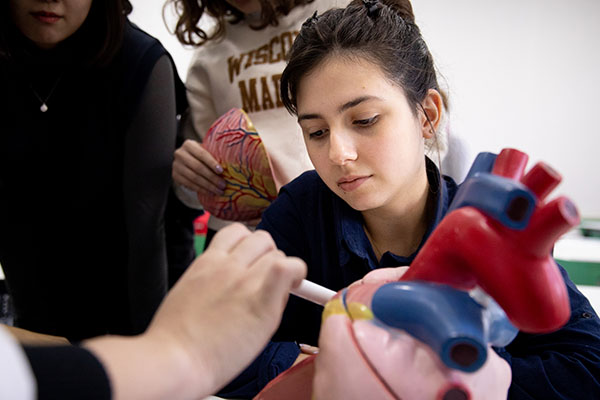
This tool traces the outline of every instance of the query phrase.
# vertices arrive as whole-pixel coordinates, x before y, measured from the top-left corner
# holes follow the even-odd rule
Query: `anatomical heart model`
[[[524,174],[528,156],[518,150],[505,149],[498,155],[484,152],[478,156],[450,206],[449,212],[436,228],[407,271],[399,278],[386,278],[386,270],[377,270],[339,292],[325,306],[319,340],[320,352],[279,375],[255,398],[261,400],[279,399],[298,400],[352,399],[455,400],[506,398],[511,375],[508,363],[494,362],[499,356],[490,348],[506,346],[513,340],[519,330],[531,333],[545,333],[560,329],[570,317],[569,300],[562,276],[550,253],[556,240],[580,221],[574,204],[563,196],[547,202],[547,196],[561,180],[560,176],[545,163],[538,163]]]
[[[243,110],[233,108],[213,123],[202,144],[208,150],[224,169],[221,177],[226,181],[227,185],[222,196],[198,194],[198,198],[206,210],[216,217],[227,220],[242,221],[254,220],[260,217],[265,208],[274,200],[277,194],[267,153],[258,133],[249,118]]]

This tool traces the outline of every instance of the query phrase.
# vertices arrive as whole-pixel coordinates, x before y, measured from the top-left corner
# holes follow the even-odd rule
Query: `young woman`
[[[271,233],[280,249],[307,262],[308,272],[307,279],[334,290],[342,289],[374,269],[409,265],[435,227],[444,216],[457,190],[457,185],[452,179],[441,175],[432,161],[424,156],[425,142],[437,134],[444,109],[432,57],[414,21],[412,10],[405,4],[383,1],[354,1],[345,9],[332,10],[310,19],[303,27],[290,52],[289,62],[281,78],[281,98],[286,107],[299,119],[309,156],[316,170],[305,173],[283,188],[274,203],[266,210],[258,227]],[[600,396],[600,321],[591,306],[562,270],[569,292],[572,314],[568,323],[560,330],[547,335],[528,335],[521,332],[508,347],[495,350],[513,369],[509,398],[590,398]],[[322,309],[303,300],[291,297],[275,340],[292,340],[303,343],[317,344]]]
[[[107,333],[129,334],[143,331],[167,290],[167,261],[164,221],[176,132],[176,115],[186,103],[182,84],[177,78],[171,58],[159,42],[129,23],[126,16],[132,8],[127,0],[58,0],[54,1],[10,0],[0,6],[0,115],[2,122],[0,141],[0,260],[14,305],[16,326],[36,332],[78,340]],[[181,98],[176,98],[176,86]]]

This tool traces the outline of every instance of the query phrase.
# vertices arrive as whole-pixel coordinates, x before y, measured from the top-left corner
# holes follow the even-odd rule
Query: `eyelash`
[[[323,135],[325,132],[325,130],[320,130],[313,132],[309,134],[309,139],[320,139]]]
[[[370,118],[358,120],[353,121],[353,125],[355,125],[361,128],[364,128],[369,127],[376,123],[378,121],[379,115],[376,115]],[[309,139],[320,139],[326,132],[326,130],[319,130],[308,134],[309,135]]]
[[[353,121],[353,124],[362,127],[368,127],[372,125],[378,121],[379,115],[376,115],[370,118],[358,120]]]

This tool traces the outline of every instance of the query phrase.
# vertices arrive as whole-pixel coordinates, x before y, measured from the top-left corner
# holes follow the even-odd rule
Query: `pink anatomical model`
[[[208,195],[199,193],[198,198],[206,210],[216,217],[227,220],[244,221],[254,220],[260,217],[264,209],[273,201],[277,194],[267,153],[258,133],[249,118],[243,110],[233,108],[215,121],[209,130],[202,144],[208,150],[224,169],[221,176],[227,183],[222,196]]]

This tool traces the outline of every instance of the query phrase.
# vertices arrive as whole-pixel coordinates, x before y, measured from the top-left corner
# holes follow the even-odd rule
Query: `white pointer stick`
[[[301,283],[298,287],[291,290],[291,293],[297,296],[323,306],[337,293],[333,291],[310,281],[303,279]]]

